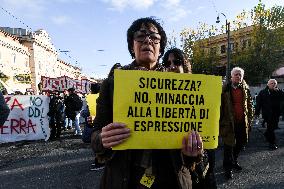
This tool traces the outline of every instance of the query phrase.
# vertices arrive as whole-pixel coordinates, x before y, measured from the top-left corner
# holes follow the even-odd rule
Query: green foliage
[[[263,82],[272,76],[273,71],[284,65],[284,6],[275,6],[270,9],[265,9],[265,5],[260,1],[251,11],[244,11],[239,14],[234,21],[231,21],[231,35],[236,46],[236,42],[239,43],[238,47],[235,46],[230,58],[231,67],[238,66],[242,67],[245,71],[245,79],[250,85]],[[219,74],[216,71],[216,67],[221,66],[220,62],[221,58],[220,54],[219,54],[214,51],[220,51],[220,44],[217,46],[213,39],[216,41],[220,33],[224,35],[224,26],[218,29],[214,26],[209,26],[200,22],[200,26],[196,29],[184,29],[180,34],[180,40],[185,53],[192,64],[192,69],[193,73],[213,74]],[[250,31],[246,34],[249,36],[244,36],[240,31],[244,31],[246,29]],[[243,48],[243,44],[247,44],[245,48]]]

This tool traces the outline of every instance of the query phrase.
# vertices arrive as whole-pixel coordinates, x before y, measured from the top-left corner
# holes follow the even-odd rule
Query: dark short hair
[[[163,56],[164,52],[167,42],[167,37],[165,32],[162,26],[161,25],[155,18],[151,17],[144,17],[146,18],[141,18],[134,21],[127,31],[127,37],[128,49],[131,56],[133,59],[135,56],[133,49],[134,33],[137,32],[144,24],[148,29],[153,26],[154,26],[158,29],[158,33],[159,33],[161,37],[160,46],[160,54],[159,58]]]
[[[163,59],[162,63],[164,67],[168,68],[170,65],[168,64],[168,60],[169,56],[171,53],[175,55],[173,56],[177,59],[181,60],[184,71],[184,73],[191,73],[191,66],[189,62],[185,61],[186,59],[186,58],[182,50],[178,48],[174,47],[170,49],[165,53],[165,54],[163,58]]]
[[[59,94],[59,90],[53,90],[52,93],[55,94]]]
[[[99,93],[100,88],[100,84],[98,83],[91,83],[90,89],[92,94],[96,94]]]
[[[76,90],[74,88],[70,88],[69,87],[68,92],[74,92]]]
[[[168,59],[170,54],[172,53],[176,59],[178,59],[182,61],[182,65],[184,66],[185,59],[184,56],[183,51],[179,49],[174,47],[175,48],[172,48],[167,51],[166,52],[163,58],[162,63],[165,67],[169,67],[170,65],[168,63]]]

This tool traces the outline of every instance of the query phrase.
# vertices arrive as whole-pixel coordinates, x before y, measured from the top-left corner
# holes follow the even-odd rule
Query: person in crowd
[[[187,61],[184,56],[184,54],[181,49],[176,48],[172,48],[166,51],[162,61],[163,62],[163,66],[165,66],[168,72],[169,71],[179,73],[191,73],[191,66]]]
[[[66,116],[66,107],[65,102],[67,98],[69,95],[68,90],[64,90],[63,92],[64,106],[64,115],[63,113],[64,119],[64,127],[63,129],[64,131],[72,129],[72,120]]]
[[[82,141],[85,143],[91,143],[91,136],[94,129],[93,124],[92,124],[94,119],[96,115],[96,99],[98,98],[99,94],[100,87],[100,83],[92,83],[90,88],[91,92],[91,94],[88,94],[86,97],[87,105],[83,109],[81,113],[81,115],[84,119],[85,117],[85,123],[82,137]],[[94,171],[99,170],[104,168],[104,164],[99,162],[97,159],[98,158],[95,158],[94,163],[91,164],[91,169],[89,170]]]
[[[196,165],[195,171],[191,171],[193,183],[193,187],[196,188],[200,189],[204,188],[209,189],[215,189],[217,188],[217,184],[215,176],[215,150],[204,150],[204,152],[203,161]],[[163,65],[168,69],[168,71],[179,73],[190,73],[191,75],[191,67],[189,63],[187,62],[185,57],[183,51],[177,48],[172,48],[167,51],[166,51],[162,61]],[[209,168],[206,168],[208,164]]]
[[[24,95],[21,91],[17,90],[14,92],[14,95]]]
[[[69,95],[66,98],[64,102],[66,107],[65,110],[66,116],[72,120],[72,124],[75,128],[74,136],[82,136],[82,132],[80,126],[79,120],[80,116],[80,112],[82,108],[83,104],[83,103],[79,96],[75,93],[75,89],[73,88],[69,88],[68,91]]]
[[[92,123],[96,115],[96,101],[99,95],[100,85],[99,83],[92,83],[90,87],[91,93],[86,96],[86,103],[87,103],[85,107],[82,111],[81,114],[82,117],[85,118],[85,123],[82,138],[83,142],[88,143],[92,142],[91,141],[91,135],[93,131],[93,127]]]
[[[269,144],[269,148],[275,151],[278,147],[276,143],[276,139],[274,131],[278,126],[279,119],[280,115],[280,101],[283,99],[284,95],[283,91],[278,88],[277,85],[277,81],[274,79],[270,79],[267,84],[266,88],[265,88],[259,92],[256,105],[256,109],[255,114],[257,118],[260,114],[260,111],[262,111],[262,116],[267,123],[267,127],[266,131],[264,135]]]
[[[61,128],[63,125],[63,117],[64,107],[63,100],[59,95],[59,91],[55,90],[50,97],[51,98],[49,106],[49,111],[47,115],[50,117],[50,121],[49,122],[51,130],[50,136],[50,140],[59,139],[61,134]]]
[[[249,133],[251,129],[251,125],[253,117],[254,111],[252,103],[252,99],[250,93],[249,87],[243,78],[244,76],[244,70],[239,67],[234,67],[231,72],[231,80],[223,86],[221,98],[220,123],[220,135],[222,138],[224,145],[224,154],[223,165],[225,172],[226,178],[231,179],[233,175],[232,169],[239,171],[243,170],[239,163],[238,160],[239,153],[243,150],[248,141]]]
[[[2,126],[4,124],[8,117],[10,112],[10,110],[6,103],[3,95],[1,91],[0,92],[0,126]]]
[[[280,111],[281,121],[284,121],[284,99],[282,98],[280,102]],[[278,126],[277,129],[280,129]],[[283,91],[283,90],[282,89],[282,91]]]
[[[256,94],[255,92],[255,96],[254,94],[252,101],[253,101],[253,107],[255,110],[256,104],[257,92]]]
[[[6,88],[5,87],[2,91],[3,96],[4,95],[8,95],[8,92]]]
[[[100,188],[105,189],[109,189],[114,188],[119,189],[148,188],[140,183],[143,175],[151,176],[155,175],[155,179],[151,188],[184,188],[191,184],[191,179],[186,179],[182,180],[172,178],[179,178],[178,173],[181,169],[183,165],[191,167],[194,159],[200,159],[203,151],[203,145],[200,137],[198,133],[193,131],[183,138],[181,150],[127,150],[113,151],[111,148],[127,140],[131,136],[130,129],[123,123],[113,122],[113,106],[112,102],[113,96],[113,85],[114,77],[112,73],[108,78],[104,80],[101,87],[100,94],[97,100],[97,110],[94,125],[95,130],[92,135],[92,147],[100,161],[105,161],[105,166],[104,173],[101,180]],[[129,53],[135,59],[131,64],[121,67],[121,69],[130,70],[141,70],[148,71],[148,70],[163,71],[166,69],[158,63],[159,58],[163,55],[167,40],[165,32],[160,23],[153,18],[148,17],[138,19],[132,23],[127,32],[127,38]]]

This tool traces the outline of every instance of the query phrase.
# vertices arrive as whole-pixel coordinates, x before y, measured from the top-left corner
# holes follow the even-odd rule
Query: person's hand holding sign
[[[197,131],[192,131],[192,132],[187,135],[189,136],[185,136],[182,141],[182,153],[187,156],[195,157],[202,154],[203,152],[203,145],[202,140],[200,136]]]
[[[102,143],[105,148],[110,148],[119,144],[125,141],[130,135],[130,129],[125,126],[127,125],[123,123],[119,123],[115,122],[116,123],[111,123],[104,127],[102,129],[101,135]]]

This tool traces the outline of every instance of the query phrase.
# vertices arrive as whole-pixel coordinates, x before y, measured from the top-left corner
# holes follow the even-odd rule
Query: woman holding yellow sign
[[[199,188],[216,189],[217,185],[215,175],[215,151],[216,150],[213,149],[209,150],[205,150],[204,153],[204,158],[201,162],[196,165],[197,169],[191,171],[191,175],[196,175],[193,179],[193,188]],[[191,65],[187,62],[185,57],[183,51],[177,48],[170,48],[165,54],[163,58],[163,64],[168,70],[169,71],[179,73],[190,73],[191,75]],[[209,169],[208,167],[209,164]]]
[[[94,124],[96,129],[92,136],[92,147],[98,158],[101,162],[105,162],[105,167],[101,182],[100,189],[133,189],[148,188],[157,189],[161,188],[182,189],[192,188],[191,177],[188,169],[193,169],[194,162],[200,161],[203,151],[203,146],[201,138],[197,132],[192,132],[185,136],[181,142],[181,149],[167,150],[124,150],[116,151],[111,148],[124,142],[131,136],[131,130],[123,123],[113,122],[113,99],[114,77],[112,72],[107,79],[102,83],[100,95],[97,101],[97,112]],[[159,58],[164,54],[164,50],[167,42],[167,38],[164,30],[158,22],[153,18],[141,18],[133,22],[127,32],[128,51],[134,60],[131,64],[121,67],[118,64],[118,68],[126,70],[165,71],[165,68],[158,63]]]

